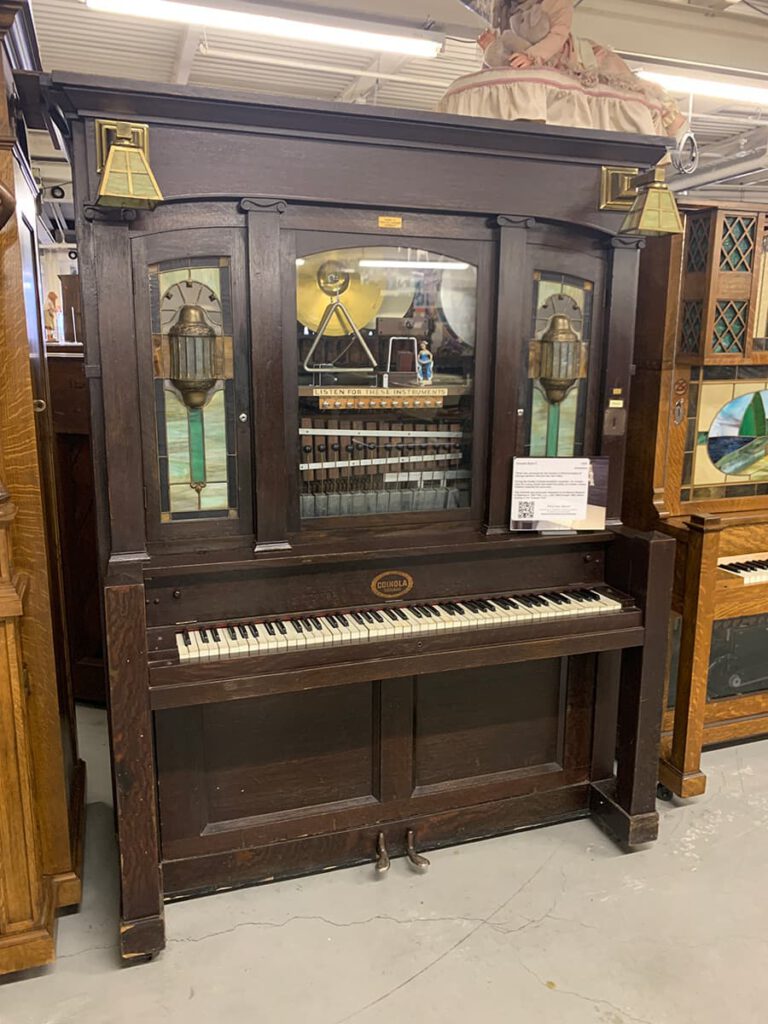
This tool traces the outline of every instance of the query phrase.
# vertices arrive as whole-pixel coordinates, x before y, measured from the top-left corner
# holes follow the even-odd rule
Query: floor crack
[[[249,921],[241,922],[227,929],[209,933],[196,938],[172,938],[168,939],[168,945],[175,944],[197,943],[232,933],[240,929],[251,927],[257,928],[282,929],[295,922],[322,922],[330,927],[341,929],[364,926],[375,921],[391,922],[399,925],[466,922],[471,924],[485,922],[483,918],[455,916],[441,917],[420,917],[400,918],[389,915],[374,915],[368,918],[346,922],[335,921],[319,915],[313,915],[301,916],[297,915],[289,918],[282,922],[260,921]]]
[[[420,978],[454,952],[473,937],[483,927],[491,923],[492,919],[508,907],[545,869],[559,852],[556,848],[549,857],[508,897],[491,913],[478,921],[469,933],[455,942],[446,950],[412,975],[389,990],[367,1004],[336,1022],[336,1024],[347,1024],[372,1008],[382,1003],[396,993],[401,991]]]
[[[625,1017],[634,1024],[654,1024],[650,1020],[632,1015],[629,1011],[603,998],[589,996],[575,991],[553,986],[551,982],[544,980],[539,974],[518,958],[519,965],[544,988],[557,994],[573,997],[592,1005],[599,1004],[607,1007],[616,1013]]]

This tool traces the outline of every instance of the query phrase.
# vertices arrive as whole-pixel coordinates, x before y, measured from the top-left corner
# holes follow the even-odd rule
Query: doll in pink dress
[[[483,33],[478,41],[484,52],[486,68],[510,68],[522,70],[534,68],[552,69],[569,75],[586,88],[606,87],[617,94],[644,98],[655,107],[662,107],[660,121],[668,134],[675,136],[686,127],[686,121],[670,97],[659,87],[639,79],[619,56],[609,49],[589,40],[572,35],[573,0],[461,0],[469,7],[486,18],[494,28]]]

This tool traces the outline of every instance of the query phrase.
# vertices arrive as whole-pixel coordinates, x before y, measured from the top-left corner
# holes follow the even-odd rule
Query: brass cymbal
[[[297,292],[297,319],[312,331],[316,331],[333,297],[322,288],[318,272],[328,264],[338,264],[348,278],[348,284],[338,297],[359,329],[363,328],[377,317],[384,300],[381,288],[375,283],[362,282],[359,272],[355,269],[355,261],[349,259],[344,252],[326,252],[306,257],[304,264],[298,267]],[[330,336],[344,336],[350,332],[335,316],[324,333]]]

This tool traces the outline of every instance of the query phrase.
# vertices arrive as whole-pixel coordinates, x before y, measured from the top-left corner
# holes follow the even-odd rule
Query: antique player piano
[[[626,492],[625,520],[635,526],[666,531],[678,541],[669,681],[659,778],[669,791],[685,798],[702,794],[707,783],[700,765],[702,747],[768,734],[768,671],[765,667],[768,636],[768,461],[768,215],[755,207],[699,205],[688,210],[686,238],[654,239],[642,256],[640,294],[647,315],[638,322],[635,393],[639,400],[630,417],[629,446],[635,469]]]
[[[111,728],[122,879],[122,954],[136,958],[163,948],[163,900],[367,861],[384,871],[393,855],[423,866],[418,850],[594,814],[621,842],[634,845],[656,837],[655,779],[673,542],[625,529],[619,523],[640,241],[616,236],[622,215],[598,210],[602,163],[648,167],[664,154],[663,142],[653,139],[264,98],[54,74],[41,82],[51,115],[69,138],[77,193],[88,373],[92,389],[109,672]],[[512,458],[548,453],[609,459],[609,529],[552,536],[509,533]],[[96,205],[106,150],[118,138],[143,146],[148,126],[150,164],[165,198],[153,211]],[[544,338],[555,322],[588,354],[587,371],[563,390],[555,437],[546,392],[530,375],[529,342]]]

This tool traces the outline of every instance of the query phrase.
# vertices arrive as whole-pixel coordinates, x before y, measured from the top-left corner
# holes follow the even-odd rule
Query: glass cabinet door
[[[369,245],[312,252],[296,260],[299,427],[299,487],[301,519],[307,521],[336,517],[448,512],[468,508],[472,501],[472,461],[478,269],[471,263],[425,249],[396,245]]]
[[[252,532],[249,341],[246,313],[244,234],[227,228],[202,228],[195,232],[171,230],[133,240],[133,268],[142,427],[146,462],[145,493],[147,535],[150,540],[232,537]]]

